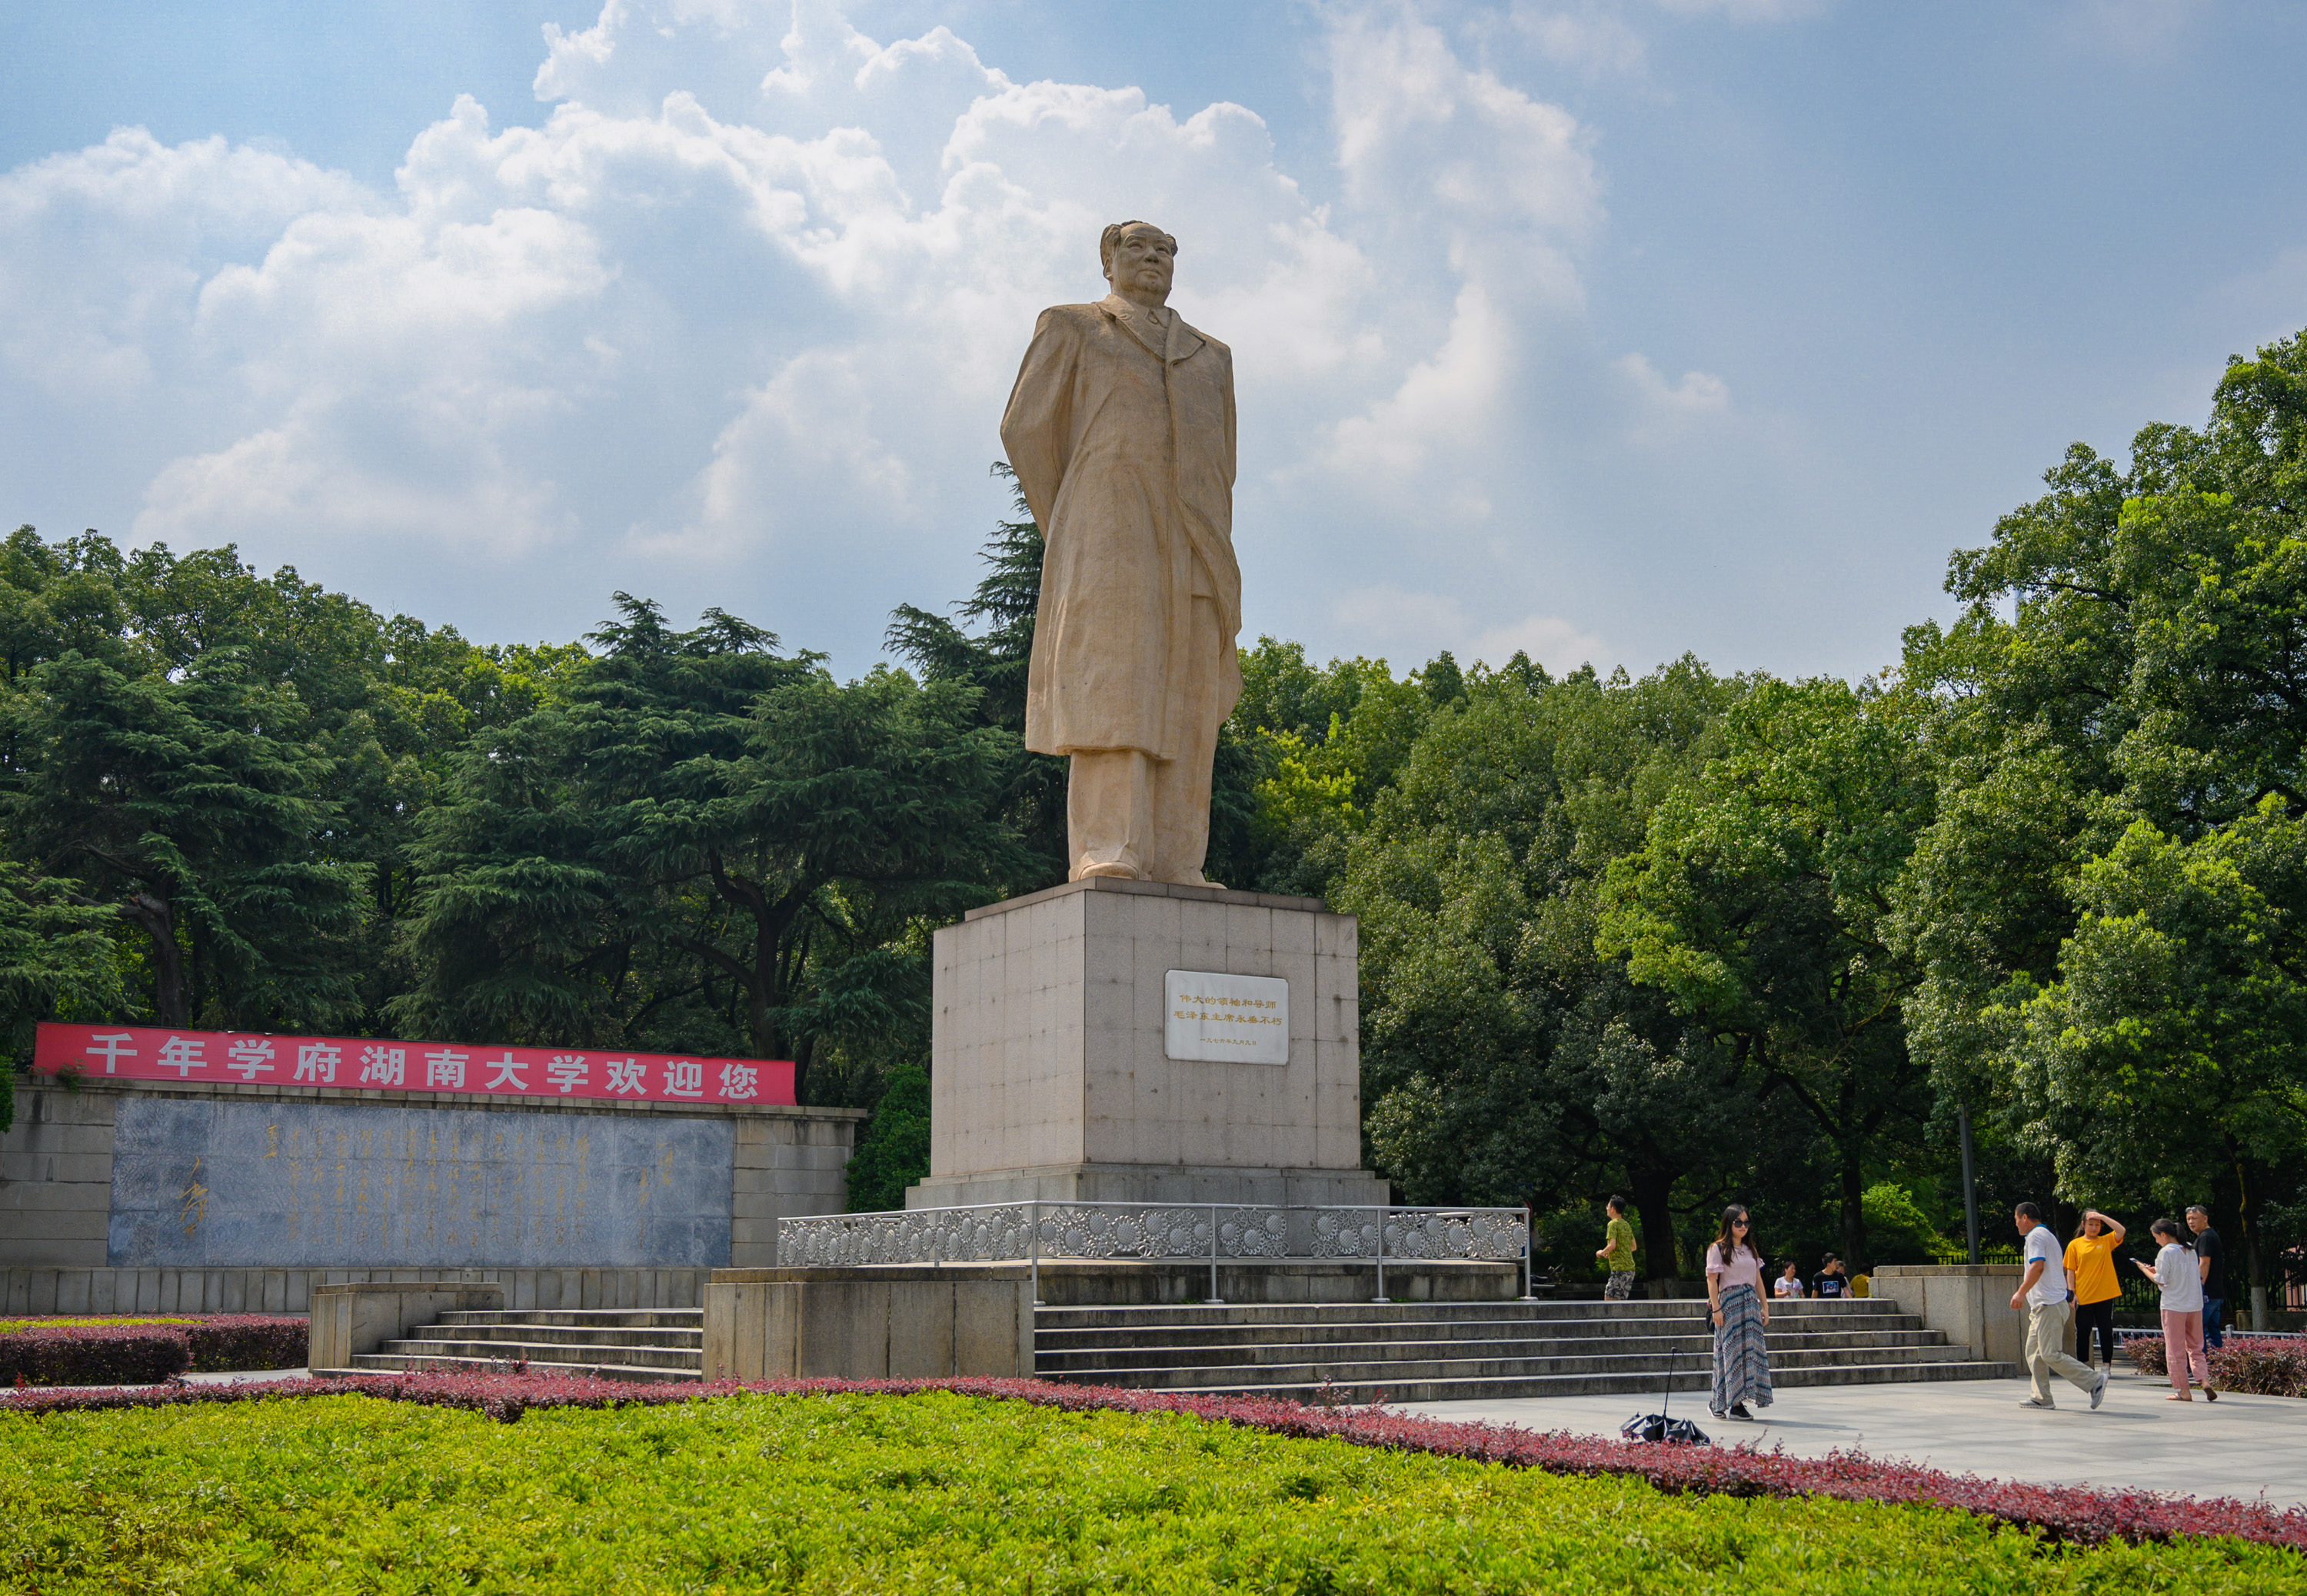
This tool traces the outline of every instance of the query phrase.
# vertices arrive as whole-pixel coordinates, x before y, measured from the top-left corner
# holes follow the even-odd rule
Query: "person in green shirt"
[[[1596,1252],[1597,1259],[1605,1262],[1609,1274],[1606,1290],[1606,1299],[1624,1301],[1630,1297],[1634,1279],[1634,1255],[1637,1244],[1633,1228],[1624,1216],[1625,1204],[1624,1198],[1613,1194],[1607,1202],[1608,1218],[1606,1229],[1606,1245]]]

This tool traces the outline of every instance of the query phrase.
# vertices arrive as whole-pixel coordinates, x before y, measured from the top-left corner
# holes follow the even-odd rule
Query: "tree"
[[[1741,690],[1687,660],[1637,682],[1582,671],[1557,684],[1520,672],[1471,672],[1412,743],[1352,843],[1335,901],[1361,917],[1364,1093],[1372,1157],[1413,1201],[1558,1201],[1627,1186],[1642,1219],[1645,1267],[1659,1276],[1676,1268],[1675,1215],[1713,1199],[1722,1165],[1756,1140],[1752,1104],[1731,1088],[1712,1048],[1687,1032],[1661,994],[1638,989],[1595,952],[1596,887],[1612,856],[1640,839],[1648,809],[1695,772],[1724,707]]]
[[[44,1020],[69,1020],[83,1015],[99,1018],[120,1006],[124,997],[116,948],[110,933],[116,918],[107,908],[73,902],[76,883],[39,877],[21,864],[0,858],[0,1027],[8,1057],[0,1069],[0,1132],[13,1124],[13,1074],[30,1064],[36,1024]]]
[[[905,1190],[928,1175],[931,1147],[931,1088],[928,1072],[916,1064],[905,1064],[894,1071],[846,1167],[847,1206],[850,1212],[877,1212],[903,1208]]]
[[[1929,736],[1944,753],[1939,815],[1901,897],[1902,938],[1925,973],[1916,1003],[1917,1051],[1996,1114],[2003,1135],[2052,1157],[2063,1194],[2105,1206],[2192,1178],[2240,1224],[2255,1298],[2265,1291],[2266,1225],[2284,1170],[2297,1168],[2300,1054],[2280,1041],[2296,1000],[2290,928],[2303,906],[2294,851],[2307,803],[2307,334],[2230,361],[2204,430],[2155,424],[2140,430],[2126,471],[2079,445],[2047,475],[2048,493],[1998,521],[1991,545],[1955,555],[1948,585],[1967,604],[1955,627],[1909,633],[1905,676],[1937,699]],[[2191,1131],[2154,1174],[2120,1141],[2140,1129],[2131,1105],[2184,1101]]]
[[[999,523],[980,558],[989,568],[970,598],[955,606],[963,622],[982,624],[983,631],[973,636],[950,619],[906,603],[895,609],[886,639],[891,653],[913,665],[926,684],[954,683],[976,689],[977,723],[1007,734],[1016,744],[999,783],[996,810],[1022,842],[1025,859],[1019,878],[1006,884],[1014,895],[1062,883],[1068,876],[1066,802],[1068,762],[1060,756],[1033,753],[1023,747],[1028,671],[1040,592],[1043,542],[1008,465],[996,463],[991,474],[1013,484],[1013,519]]]
[[[996,790],[1015,744],[977,719],[979,688],[952,680],[925,686],[886,669],[844,687],[807,657],[780,658],[768,634],[715,610],[690,632],[673,632],[655,606],[620,593],[622,618],[594,635],[604,653],[566,697],[479,739],[421,841],[423,909],[410,930],[411,951],[427,979],[395,1010],[404,1022],[441,1035],[623,1044],[671,1031],[759,1056],[793,1058],[803,1094],[820,1052],[926,1025],[926,926],[995,895],[995,883],[1023,866],[1013,838],[995,815]]]
[[[365,901],[356,868],[329,856],[326,839],[336,815],[322,795],[333,771],[304,741],[305,715],[296,694],[253,682],[236,649],[198,655],[177,679],[132,676],[74,651],[35,667],[0,707],[0,738],[8,751],[0,808],[12,849],[51,879],[75,881],[77,901],[106,904],[142,938],[151,1015],[162,1026],[323,1028],[358,1014],[352,952]]]
[[[1721,747],[1695,786],[1669,794],[1651,812],[1643,848],[1610,864],[1596,944],[1606,957],[1624,957],[1632,980],[1671,994],[1677,1009],[1727,1054],[1754,1091],[1790,1096],[1831,1147],[1839,1182],[1842,1251],[1855,1260],[1867,1257],[1863,1202],[1867,1166],[1895,1136],[1917,1137],[1930,1113],[1924,1073],[1906,1048],[1901,1007],[1917,976],[1888,943],[1893,884],[1930,813],[1934,788],[1903,700],[1861,693],[1837,680],[1762,681],[1728,713]]]

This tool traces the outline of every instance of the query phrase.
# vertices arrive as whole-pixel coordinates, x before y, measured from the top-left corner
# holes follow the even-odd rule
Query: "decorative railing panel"
[[[1381,1268],[1385,1263],[1445,1260],[1528,1262],[1526,1215],[1520,1208],[1429,1208],[1204,1204],[1108,1203],[1033,1200],[970,1207],[785,1218],[780,1223],[779,1260],[789,1267],[843,1267],[1058,1260],[1176,1260],[1218,1261],[1366,1260]]]

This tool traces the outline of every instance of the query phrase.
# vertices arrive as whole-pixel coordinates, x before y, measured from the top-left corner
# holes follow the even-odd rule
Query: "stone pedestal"
[[[1093,878],[978,909],[935,935],[931,1174],[906,1193],[909,1208],[1026,1199],[1374,1205],[1386,1201],[1385,1184],[1360,1168],[1356,922],[1310,899]],[[1176,994],[1231,991],[1216,983],[1170,983],[1171,972],[1280,979],[1287,991],[1256,986],[1254,1000],[1219,996],[1243,1043],[1231,1058],[1175,1057]],[[1259,1027],[1283,1020],[1286,1051]],[[1283,1050],[1282,1063],[1251,1061]]]
[[[1895,1300],[1902,1311],[1921,1315],[1927,1329],[1945,1331],[1950,1343],[1968,1346],[1977,1361],[2018,1363],[2022,1357],[2027,1330],[2026,1315],[2008,1306],[2023,1272],[2017,1265],[1900,1266],[1885,1265],[1876,1267],[1871,1280],[1873,1296]]]

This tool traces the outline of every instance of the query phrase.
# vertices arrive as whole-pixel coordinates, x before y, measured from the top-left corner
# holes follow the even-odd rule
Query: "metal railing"
[[[778,1260],[785,1267],[816,1267],[992,1262],[1029,1262],[1037,1303],[1041,1260],[1208,1260],[1209,1304],[1219,1305],[1218,1269],[1222,1261],[1366,1261],[1376,1267],[1376,1302],[1385,1302],[1385,1272],[1389,1260],[1398,1264],[1445,1260],[1517,1262],[1522,1269],[1525,1301],[1532,1295],[1526,1210],[1514,1208],[1093,1202],[1032,1199],[964,1207],[793,1217],[779,1221]]]

